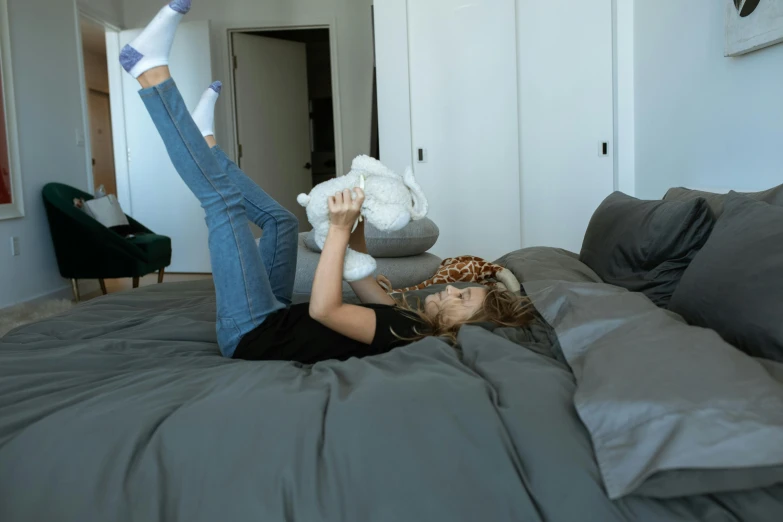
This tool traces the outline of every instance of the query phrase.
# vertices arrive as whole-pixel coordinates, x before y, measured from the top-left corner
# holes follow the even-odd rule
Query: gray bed
[[[209,282],[167,284],[105,297],[74,308],[70,313],[16,330],[0,340],[0,521],[783,521],[783,488],[774,474],[758,480],[778,485],[663,499],[652,478],[668,482],[682,479],[663,459],[657,462],[647,492],[628,493],[644,478],[619,456],[595,445],[597,431],[610,421],[597,422],[635,401],[653,401],[640,387],[619,383],[596,388],[596,379],[612,379],[596,368],[624,369],[621,355],[630,346],[640,349],[639,331],[653,323],[652,342],[660,343],[658,332],[693,328],[655,306],[646,297],[600,283],[600,279],[574,256],[554,249],[531,249],[508,255],[503,260],[518,276],[545,319],[525,330],[463,327],[458,351],[432,338],[374,358],[322,363],[307,368],[291,363],[256,363],[221,359],[214,335],[214,292]],[[750,371],[767,372],[764,391],[783,396],[782,366],[745,361]],[[619,486],[606,487],[610,475],[636,478],[621,492]],[[596,391],[620,386],[610,408]],[[768,425],[771,444],[779,433],[775,418]],[[646,368],[656,368],[647,351]]]

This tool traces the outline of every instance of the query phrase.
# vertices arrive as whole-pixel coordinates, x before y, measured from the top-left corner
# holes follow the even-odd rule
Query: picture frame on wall
[[[783,42],[783,0],[724,0],[726,12],[726,41],[725,56],[730,57],[738,56]]]
[[[7,0],[0,0],[0,220],[20,218],[24,216],[24,209],[17,126],[16,109],[13,85],[13,76],[11,54],[9,17]]]

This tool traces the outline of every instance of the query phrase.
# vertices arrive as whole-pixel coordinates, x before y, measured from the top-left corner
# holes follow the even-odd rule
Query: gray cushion
[[[439,236],[439,228],[428,217],[420,220],[412,222],[401,230],[392,232],[381,232],[370,224],[366,224],[365,236],[369,254],[376,258],[393,258],[415,256],[426,252],[435,245]],[[305,241],[308,248],[315,252],[321,252],[314,240],[312,231],[307,234]]]
[[[664,200],[683,201],[689,201],[698,198],[704,198],[712,209],[717,219],[723,212],[724,204],[729,194],[720,194],[677,187],[669,190],[664,197]],[[778,206],[783,206],[783,185],[764,191],[743,194],[753,199]]]
[[[593,449],[610,499],[616,499],[629,494],[668,498],[761,488],[783,482],[783,382],[757,361],[724,342],[714,331],[685,324],[679,316],[656,307],[642,295],[604,284],[541,281],[525,285],[537,309],[555,330],[563,355],[571,367],[578,386],[572,401],[592,439]]]
[[[708,238],[716,221],[705,199],[686,201],[642,201],[617,191],[605,199],[594,213],[587,230],[579,260],[591,268],[607,283],[643,293],[659,306],[666,307],[685,270]]]
[[[384,258],[376,259],[378,269],[374,275],[383,274],[398,288],[416,285],[432,277],[438,269],[441,262],[440,258],[431,254],[424,253],[419,255],[401,258]],[[294,294],[310,294],[316,267],[320,259],[320,254],[312,251],[305,246],[305,237],[307,233],[300,234],[296,276],[294,287]],[[353,295],[349,285],[343,282],[344,295]]]
[[[770,205],[733,192],[725,202],[725,211],[717,222],[711,237],[684,274],[669,307],[693,324],[714,329],[726,340],[751,355],[783,361],[783,322],[780,317],[783,306],[783,208]]]
[[[579,260],[579,255],[566,250],[549,247],[531,247],[512,252],[498,259],[495,263],[508,268],[517,278],[521,283],[544,280],[556,280],[574,282],[591,282],[602,283],[601,278],[591,269]]]

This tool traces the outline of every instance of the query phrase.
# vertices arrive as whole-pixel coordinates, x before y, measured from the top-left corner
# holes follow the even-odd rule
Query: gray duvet
[[[294,364],[235,361],[220,358],[214,334],[214,291],[209,283],[164,284],[89,302],[60,317],[18,329],[0,340],[0,521],[347,521],[696,521],[783,521],[783,487],[664,500],[630,496],[612,502],[606,494],[589,435],[573,406],[576,379],[560,354],[555,331],[543,322],[525,330],[462,328],[459,351],[431,338],[378,357],[302,367]]]

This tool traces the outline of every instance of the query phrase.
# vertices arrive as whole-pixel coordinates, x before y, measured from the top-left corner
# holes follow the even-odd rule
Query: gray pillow
[[[771,372],[768,366],[732,347],[711,330],[690,326],[668,311],[656,307],[642,295],[604,284],[541,281],[524,285],[537,309],[555,330],[561,351],[573,371],[577,386],[573,399],[575,408],[591,436],[596,457],[610,500],[629,495],[669,498],[762,488],[783,482],[783,380],[783,372]]]
[[[521,283],[544,280],[552,280],[576,282],[591,282],[602,283],[601,278],[591,269],[579,260],[579,255],[566,250],[549,247],[531,247],[511,252],[494,262],[511,270]]]
[[[671,188],[666,194],[663,199],[667,201],[688,201],[699,198],[705,199],[717,218],[723,213],[724,205],[728,195],[695,190],[679,187],[676,188]],[[764,191],[743,194],[755,200],[761,201],[778,206],[783,206],[783,185]]]
[[[439,236],[439,229],[428,217],[420,220],[412,222],[401,230],[392,232],[381,232],[370,224],[366,224],[365,236],[369,254],[376,258],[393,258],[415,256],[426,252],[435,245]],[[306,246],[314,252],[321,252],[314,240],[312,231],[307,234],[305,241]]]
[[[783,306],[783,208],[756,201],[737,193],[731,193],[725,203],[725,210],[716,224],[711,237],[686,271],[671,301],[670,308],[692,324],[714,329],[727,341],[751,355],[783,362],[783,322],[780,317]]]
[[[396,288],[416,285],[432,277],[438,269],[442,260],[434,255],[426,253],[403,258],[376,258],[377,269],[374,275],[382,274],[389,278]],[[310,294],[316,267],[320,259],[320,254],[312,251],[305,246],[306,232],[299,235],[299,244],[296,276],[294,287],[294,294]],[[343,285],[344,293],[352,294],[350,287],[345,281]]]
[[[579,259],[590,268],[607,283],[643,293],[660,307],[667,307],[683,273],[710,235],[715,219],[705,200],[699,199],[688,201],[643,201],[616,191],[606,198],[595,212],[588,226]]]

